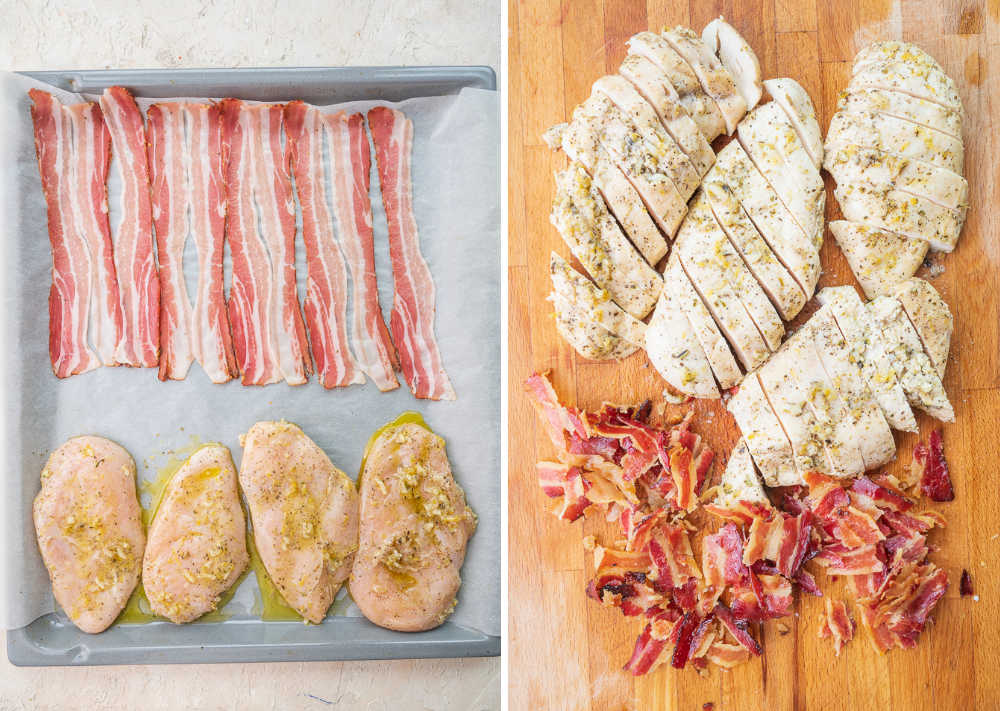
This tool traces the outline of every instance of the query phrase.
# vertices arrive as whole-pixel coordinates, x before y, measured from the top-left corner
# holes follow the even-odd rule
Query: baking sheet
[[[108,663],[137,660],[131,652],[144,650],[142,660],[193,661],[186,651],[194,644],[208,661],[271,659],[357,658],[497,653],[500,626],[499,363],[499,130],[496,92],[467,86],[482,86],[483,70],[445,70],[434,89],[451,85],[452,95],[403,99],[396,105],[414,121],[414,205],[423,251],[437,283],[437,335],[444,361],[459,398],[454,402],[417,401],[405,386],[384,395],[371,383],[326,392],[314,379],[304,386],[243,387],[237,381],[215,386],[195,363],[185,381],[159,382],[154,369],[103,368],[58,382],[51,372],[47,350],[47,302],[51,265],[43,199],[34,154],[27,89],[39,80],[7,73],[0,78],[0,155],[8,169],[0,180],[0,220],[5,254],[2,368],[7,405],[3,412],[8,496],[3,500],[4,525],[0,531],[4,578],[0,591],[0,622],[10,630],[11,657],[35,664],[38,656],[63,663]],[[228,621],[179,627],[166,623],[117,626],[97,637],[79,634],[54,607],[49,582],[35,544],[29,506],[38,489],[38,475],[48,453],[70,436],[86,433],[106,436],[124,445],[135,458],[141,480],[153,480],[170,455],[181,455],[197,442],[219,441],[229,446],[238,464],[242,454],[237,438],[257,420],[281,418],[296,422],[353,478],[357,473],[364,445],[373,430],[406,410],[418,410],[446,441],[452,469],[481,520],[465,561],[458,607],[447,625],[434,632],[414,635],[386,632],[357,617],[357,607],[345,604],[320,627],[260,621],[253,613],[257,582],[249,575],[225,611]],[[406,69],[392,69],[372,83],[373,70],[267,70],[254,82],[255,70],[217,70],[201,84],[197,73],[153,72],[39,74],[48,82],[89,92],[115,82],[132,88],[143,107],[148,82],[150,96],[220,96],[276,101],[304,97],[321,106],[363,93],[376,99],[337,104],[337,110],[362,111],[406,90]],[[373,169],[372,199],[380,296],[384,311],[392,307],[392,282],[384,214]],[[117,176],[113,166],[109,183],[112,230],[117,223]],[[304,292],[305,267],[300,235],[297,253],[300,298]],[[427,69],[415,69],[413,91],[429,86]],[[254,91],[225,91],[252,85]]]

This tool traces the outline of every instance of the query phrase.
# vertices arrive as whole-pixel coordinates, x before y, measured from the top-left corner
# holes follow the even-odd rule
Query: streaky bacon
[[[888,583],[878,595],[859,599],[858,604],[862,622],[869,630],[874,645],[881,653],[895,647],[912,648],[926,623],[932,608],[944,595],[948,586],[947,574],[931,562],[919,563],[908,563]]]
[[[403,374],[415,397],[423,399],[455,400],[455,392],[445,371],[434,334],[435,289],[430,271],[421,252],[413,206],[410,162],[412,150],[413,124],[401,111],[382,106],[370,109],[367,116],[374,144],[383,202],[388,223],[390,250],[395,290],[390,326]]]
[[[930,433],[928,444],[919,443],[914,447],[913,458],[913,463],[919,474],[920,487],[923,494],[933,500],[939,502],[950,501],[954,499],[954,492],[947,463],[944,456],[943,447],[943,442],[940,430],[936,429]]]
[[[812,525],[812,515],[807,511],[797,516],[793,516],[779,512],[769,519],[755,518],[751,524],[743,554],[743,563],[748,566],[761,560],[769,560],[774,563],[778,571],[787,578],[794,578],[805,559],[809,544]]]
[[[548,377],[548,372],[535,373],[525,380],[525,388],[536,411],[546,426],[550,439],[561,452],[567,447],[567,433],[572,433],[583,439],[588,439],[590,434],[580,417],[578,410],[561,404]]]
[[[645,675],[665,661],[667,650],[679,618],[668,610],[657,613],[645,627],[637,639],[631,658],[623,669],[636,676]]]
[[[819,565],[826,568],[828,575],[860,575],[881,572],[884,568],[883,561],[879,558],[877,545],[873,544],[867,544],[857,548],[849,549],[837,545],[824,547],[814,559]]]
[[[115,86],[106,89],[99,99],[122,181],[121,218],[113,236],[113,251],[122,307],[123,323],[122,337],[116,351],[116,361],[120,364],[141,367],[152,367],[158,364],[160,353],[160,286],[154,254],[153,230],[146,134],[142,115],[131,93],[123,87]]]
[[[855,626],[848,613],[846,604],[840,600],[834,600],[828,597],[825,601],[825,609],[821,619],[819,638],[832,638],[835,650],[835,656],[839,656],[842,649],[853,637]]]
[[[723,506],[713,503],[704,504],[703,508],[715,516],[725,521],[745,526],[751,526],[756,519],[767,519],[773,516],[776,510],[770,503],[739,500],[731,505]]]
[[[706,656],[707,660],[721,668],[730,669],[734,668],[748,661],[751,653],[742,645],[736,644],[731,644],[719,641],[715,641],[710,647]]]
[[[383,392],[397,388],[399,384],[393,370],[398,367],[396,351],[391,341],[379,301],[374,255],[374,238],[370,197],[371,153],[363,115],[340,113],[322,115],[323,132],[328,140],[331,161],[330,176],[333,211],[339,228],[340,242],[351,276],[352,298],[351,336],[355,357],[360,367]]]
[[[303,309],[308,330],[312,354],[318,378],[325,388],[343,387],[364,382],[365,378],[348,344],[347,313],[348,275],[340,244],[334,234],[333,219],[327,204],[326,184],[328,171],[324,160],[322,122],[319,111],[301,101],[292,101],[284,106],[284,123],[287,153],[302,213],[302,232],[307,268],[307,283]]]
[[[731,610],[724,604],[718,603],[714,610],[714,615],[745,651],[755,656],[760,656],[763,651],[758,642],[750,635],[746,620],[741,620],[736,618]]]

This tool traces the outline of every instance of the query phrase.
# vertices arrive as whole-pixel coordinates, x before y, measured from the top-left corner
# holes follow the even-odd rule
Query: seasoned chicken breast
[[[705,91],[715,102],[724,119],[727,133],[731,134],[747,110],[747,103],[737,89],[734,78],[697,34],[688,28],[678,26],[670,29],[665,29],[661,35],[670,45],[688,64],[694,72]]]
[[[883,114],[866,111],[837,112],[832,119],[825,142],[825,152],[829,155],[841,148],[860,147],[874,149],[906,158],[920,160],[959,174],[963,173],[964,161],[964,147],[960,139],[906,120]]]
[[[550,256],[550,275],[554,292],[570,302],[579,305],[589,316],[589,320],[595,322],[603,329],[635,345],[641,346],[645,341],[646,325],[628,314],[613,302],[609,294],[574,269],[556,253],[552,252]]]
[[[823,142],[813,103],[804,88],[792,78],[777,78],[763,81],[764,86],[772,98],[783,111],[798,134],[804,148],[809,155],[817,169],[823,164]]]
[[[955,83],[944,71],[940,64],[924,51],[912,43],[894,41],[875,42],[863,49],[856,55],[852,70],[851,88],[874,87],[894,90],[909,94],[955,110],[962,111],[962,103]]]
[[[752,109],[759,102],[762,94],[761,70],[758,58],[749,44],[739,33],[720,16],[707,24],[702,32],[702,39],[710,51],[718,57],[722,64],[731,74],[736,86],[746,105],[746,110]]]
[[[962,111],[943,106],[939,104],[901,92],[887,89],[873,88],[849,87],[838,100],[837,112],[857,113],[874,112],[909,121],[940,132],[961,140],[963,136],[963,116]]]
[[[108,628],[120,614],[138,583],[146,541],[136,489],[136,472],[134,460],[122,446],[101,437],[82,436],[70,439],[51,454],[41,474],[41,489],[33,503],[33,518],[40,551],[51,580],[54,597],[73,623],[84,633],[99,633]]]
[[[621,360],[634,353],[638,347],[608,331],[591,318],[591,314],[578,303],[557,292],[553,292],[549,298],[553,305],[557,333],[582,357],[592,360]]]
[[[741,438],[730,455],[729,460],[718,485],[717,493],[712,503],[723,508],[733,508],[741,502],[758,503],[770,503],[752,460],[745,439]]]
[[[464,493],[453,478],[442,439],[418,424],[407,423],[385,429],[369,445],[360,481],[361,501],[361,522],[358,554],[351,575],[349,591],[365,616],[377,625],[400,631],[421,631],[440,626],[454,609],[461,580],[459,573],[465,556],[467,542],[476,529],[477,517],[466,504]]]
[[[659,374],[678,392],[695,398],[719,398],[720,394],[713,376],[709,362],[704,350],[695,335],[693,326],[674,295],[675,288],[667,287],[662,292],[646,331],[645,351],[650,361]]]
[[[164,491],[149,529],[143,564],[143,584],[153,612],[176,623],[190,622],[215,609],[224,593],[232,587],[249,565],[246,538],[246,525],[238,488],[237,475],[228,447],[210,443],[198,449],[173,476]]]
[[[944,379],[953,328],[953,318],[948,306],[934,287],[925,280],[914,277],[896,284],[891,291],[891,295],[898,299],[916,330],[925,349],[940,378]]]
[[[829,228],[868,298],[887,293],[894,285],[911,277],[921,265],[929,248],[929,244],[923,240],[912,239],[860,223],[843,220],[828,222]]]
[[[239,481],[248,505],[256,547],[267,573],[287,603],[306,620],[318,624],[323,620],[333,599],[350,572],[358,542],[358,495],[353,483],[299,427],[290,422],[257,422],[241,439],[244,450],[239,473]]]
[[[734,417],[752,456],[768,486],[788,486],[803,483],[796,464],[790,439],[778,419],[762,388],[756,372],[748,374],[726,406]]]

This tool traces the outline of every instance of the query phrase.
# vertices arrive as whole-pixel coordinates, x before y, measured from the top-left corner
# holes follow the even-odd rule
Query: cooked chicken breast
[[[964,147],[961,140],[915,123],[884,114],[867,111],[837,112],[831,121],[825,144],[826,154],[831,154],[842,148],[859,147],[875,149],[901,157],[923,161],[959,174],[963,173],[964,159]]]
[[[888,41],[872,43],[856,55],[852,70],[851,88],[872,87],[896,90],[957,110],[962,111],[962,103],[955,83],[944,71],[939,63],[917,46],[907,42]]]
[[[812,295],[820,274],[820,263],[819,254],[813,243],[796,223],[774,190],[753,164],[737,140],[731,141],[717,156],[716,163],[707,177],[707,181],[723,182],[729,186],[751,220],[774,253],[795,279],[805,294]]]
[[[120,445],[100,437],[83,436],[70,439],[51,454],[41,474],[41,489],[33,503],[33,517],[39,548],[51,580],[54,597],[73,623],[84,633],[99,633],[108,628],[122,611],[139,580],[143,554],[146,542],[136,490],[136,471],[133,459]]]
[[[720,388],[724,390],[733,387],[742,379],[742,374],[731,351],[702,298],[694,288],[677,258],[673,256],[669,259],[664,275],[664,289],[670,291],[671,298],[678,304],[690,323],[696,338],[701,345]]]
[[[442,439],[418,424],[408,423],[385,429],[368,446],[360,484],[361,495],[359,548],[350,579],[350,593],[364,615],[375,624],[398,631],[421,631],[440,626],[454,610],[461,581],[459,572],[464,560],[467,543],[477,525],[476,516],[466,504],[464,493],[452,476]]]
[[[257,422],[241,439],[244,451],[239,473],[239,481],[248,505],[256,547],[268,574],[286,602],[305,619],[316,624],[322,622],[336,594],[349,575],[358,545],[358,495],[353,483],[297,425],[281,422]]]
[[[715,102],[724,119],[727,133],[732,134],[740,120],[747,111],[747,103],[737,89],[734,78],[697,34],[688,28],[678,26],[671,29],[665,29],[661,35],[670,45],[688,64],[694,72],[705,91]]]
[[[578,354],[585,358],[598,361],[607,360],[621,360],[634,353],[638,347],[608,331],[590,317],[593,315],[579,304],[557,292],[553,292],[548,298],[553,304],[556,327],[559,334]]]
[[[636,318],[642,318],[653,308],[662,286],[661,276],[646,263],[625,237],[605,206],[602,198],[581,164],[574,163],[566,170],[556,174],[557,189],[550,218],[573,253],[599,286],[608,291],[619,306]]]
[[[887,421],[892,428],[905,431],[917,432],[917,423],[890,356],[883,344],[883,339],[874,336],[875,326],[857,293],[852,286],[823,288],[817,295],[818,301],[824,305],[829,304],[832,313],[850,349],[850,359],[861,366],[865,380],[875,397]]]
[[[953,328],[953,318],[948,306],[934,287],[925,280],[914,277],[897,284],[892,288],[891,295],[898,299],[915,328],[926,351],[940,378],[944,379]]]
[[[865,306],[874,324],[874,332],[886,349],[910,404],[945,422],[954,422],[954,412],[937,371],[924,349],[919,336],[911,323],[898,299],[881,295]]]
[[[801,142],[817,169],[823,164],[823,142],[813,103],[804,88],[792,78],[777,78],[764,81],[763,85],[777,105],[785,112],[786,116],[798,134]]]
[[[961,111],[951,108],[897,91],[878,88],[849,87],[839,99],[836,110],[851,113],[876,112],[918,124],[961,140],[963,136],[963,115]]]
[[[588,172],[610,211],[635,247],[649,264],[654,265],[667,253],[667,242],[651,217],[638,193],[601,144],[599,136],[592,130],[590,122],[574,122],[554,127],[548,133],[548,139],[554,142],[553,148],[561,147],[571,161],[581,163]],[[683,217],[683,207],[679,217]]]
[[[727,408],[733,415],[754,460],[768,486],[789,486],[803,483],[796,465],[791,443],[762,389],[756,372],[749,373],[727,404]]]
[[[777,193],[785,206],[817,250],[821,248],[823,236],[823,219],[825,203],[825,189],[818,170],[786,114],[775,101],[756,107],[739,125],[738,134],[739,142],[754,163]]]
[[[676,91],[681,105],[698,126],[707,141],[711,141],[726,130],[725,120],[716,102],[708,95],[690,66],[671,46],[664,38],[653,32],[639,32],[628,40],[628,53],[645,57],[660,69]]]
[[[759,102],[762,94],[761,70],[758,58],[751,47],[739,33],[720,16],[707,24],[702,32],[702,40],[708,48],[731,74],[735,84],[746,105],[746,110],[752,109]]]
[[[149,529],[143,564],[142,579],[153,612],[178,624],[190,622],[215,609],[224,593],[234,585],[249,564],[246,540],[246,523],[239,494],[236,470],[227,447],[210,443],[198,449],[178,470],[167,484]]]
[[[731,508],[737,506],[740,502],[757,503],[770,503],[752,460],[745,439],[741,438],[730,455],[729,460],[718,485],[717,493],[712,503],[723,508]]]
[[[552,252],[550,256],[550,274],[554,291],[568,301],[576,304],[589,314],[591,320],[612,334],[618,336],[635,345],[642,346],[645,341],[646,325],[628,314],[613,302],[608,292],[598,287],[586,277],[574,269],[556,253]]]
[[[619,67],[619,73],[631,82],[642,96],[654,109],[666,129],[691,162],[698,174],[702,176],[708,171],[715,159],[715,155],[709,143],[699,129],[697,125],[680,103],[680,99],[675,89],[660,69],[643,55],[628,55]]]
[[[801,288],[758,231],[726,183],[710,179],[703,184],[703,193],[712,210],[713,214],[750,271],[759,283],[782,318],[787,321],[793,319],[801,310],[807,299]]]
[[[705,352],[695,335],[693,326],[673,295],[674,289],[666,286],[661,294],[645,333],[645,350],[650,361],[659,374],[678,392],[692,397],[717,399],[720,395]]]
[[[911,277],[921,265],[929,247],[927,241],[912,239],[860,223],[841,220],[829,222],[828,226],[868,298],[887,293],[894,285]]]

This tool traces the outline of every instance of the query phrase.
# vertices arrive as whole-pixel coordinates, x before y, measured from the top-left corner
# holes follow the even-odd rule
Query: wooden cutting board
[[[696,711],[710,701],[716,710],[769,709],[1000,709],[1000,496],[996,472],[1000,458],[1000,340],[997,335],[1000,301],[1000,200],[995,133],[1000,127],[1000,0],[918,0],[913,2],[820,0],[698,0],[671,2],[615,0],[512,0],[509,9],[509,215],[509,436],[509,656],[511,709],[679,709]],[[604,400],[628,404],[649,398],[659,405],[664,385],[641,351],[621,363],[595,363],[580,358],[557,336],[547,293],[549,252],[570,256],[548,219],[554,172],[565,165],[564,155],[550,151],[540,140],[546,127],[566,120],[600,75],[614,72],[625,54],[625,39],[639,31],[680,23],[698,30],[721,13],[752,43],[766,77],[791,76],[805,86],[816,105],[824,135],[856,52],[872,40],[898,38],[916,42],[934,56],[959,85],[965,109],[966,170],[972,205],[957,251],[933,258],[945,271],[931,280],[955,313],[955,330],[945,382],[958,420],[942,429],[957,496],[954,502],[936,505],[950,525],[930,538],[941,549],[931,558],[947,570],[952,584],[915,649],[878,656],[862,629],[837,659],[830,642],[816,636],[822,600],[805,596],[798,599],[796,616],[767,623],[759,633],[766,655],[731,672],[715,669],[706,674],[663,668],[636,680],[622,670],[642,625],[584,597],[593,562],[581,543],[586,534],[614,541],[613,529],[592,520],[570,524],[556,520],[534,477],[534,461],[554,455],[522,390],[522,381],[534,370],[551,369],[555,389],[566,402],[594,408]],[[717,478],[738,435],[733,420],[719,403],[698,402],[696,426],[719,456],[713,473]],[[827,230],[820,286],[855,283],[846,262]],[[898,458],[890,472],[910,464],[915,436],[897,434]],[[963,567],[971,572],[978,599],[960,598],[957,584]],[[828,175],[827,219],[840,217]],[[920,421],[922,438],[937,424],[925,416]],[[667,417],[684,409],[666,406]]]

